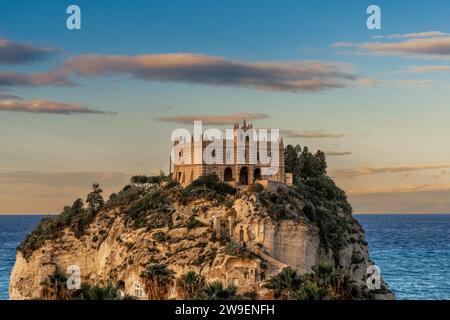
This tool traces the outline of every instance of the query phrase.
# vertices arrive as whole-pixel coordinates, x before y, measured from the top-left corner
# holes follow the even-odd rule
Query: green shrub
[[[264,189],[263,185],[262,185],[259,183],[254,183],[253,185],[252,183],[248,189],[249,192],[255,193],[259,193],[263,191]]]
[[[204,289],[206,285],[205,278],[192,271],[189,271],[181,276],[176,282],[177,291],[180,296],[183,300],[195,299]]]
[[[150,176],[141,175],[137,176],[133,176],[131,179],[131,183],[138,184],[158,184],[165,178],[163,175],[155,176]]]
[[[234,286],[224,287],[222,283],[218,281],[213,281],[215,282],[208,283],[200,293],[199,292],[198,298],[204,300],[238,300],[242,298],[237,293],[237,287]]]
[[[264,287],[274,290],[274,298],[279,299],[315,300],[341,300],[358,299],[362,297],[363,293],[357,290],[355,284],[351,279],[348,273],[341,270],[337,270],[330,266],[324,265],[313,266],[313,272],[308,274],[300,275],[294,270],[289,267],[284,269],[277,275],[271,278]]]
[[[170,202],[160,189],[156,189],[143,197],[133,202],[128,209],[127,215],[129,220],[132,222],[132,227],[137,228],[147,227],[148,230],[156,228],[160,228],[166,226],[171,226],[172,223],[171,214],[169,207]]]
[[[205,226],[205,224],[195,218],[194,216],[190,216],[186,225],[188,231],[189,231],[196,228]]]
[[[126,294],[122,296],[118,288],[109,283],[109,284],[104,287],[95,285],[93,286],[86,285],[82,285],[79,299],[84,300],[133,300],[136,298]]]
[[[186,203],[193,200],[203,198],[209,200],[215,200],[220,203],[225,200],[225,196],[235,194],[235,189],[229,185],[223,182],[221,182],[217,175],[206,175],[200,177],[192,182],[192,183],[180,191],[179,199],[182,203]]]
[[[164,242],[170,239],[170,236],[167,235],[163,232],[157,232],[152,235],[152,237],[153,239],[159,242]]]
[[[109,209],[121,206],[126,205],[138,199],[142,194],[145,190],[143,188],[135,186],[127,185],[123,188],[123,189],[116,194],[116,193],[112,194],[109,199],[105,205]]]

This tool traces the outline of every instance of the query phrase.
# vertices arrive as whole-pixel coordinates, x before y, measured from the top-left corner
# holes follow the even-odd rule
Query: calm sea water
[[[450,267],[450,215],[354,215],[366,230],[366,238],[369,243],[370,256],[380,268],[385,279],[395,293],[398,299],[450,299],[450,278],[447,271]],[[15,249],[24,236],[34,228],[42,216],[0,216],[0,299],[7,299],[9,278],[15,259]]]
[[[370,258],[380,267],[382,275],[398,299],[450,299],[450,277],[448,273],[450,266],[450,215],[355,215],[366,232],[366,240],[368,241]]]
[[[30,215],[28,216],[0,215],[0,300],[8,299],[8,290],[10,273],[15,261],[15,254],[17,246],[27,233],[29,233],[42,218],[43,216]]]

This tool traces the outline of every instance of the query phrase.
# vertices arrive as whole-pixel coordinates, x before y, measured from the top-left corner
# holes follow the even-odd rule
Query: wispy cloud
[[[351,190],[348,193],[352,195],[372,194],[391,193],[407,193],[414,192],[435,191],[450,190],[450,184],[439,184],[441,185],[433,184],[417,184],[415,185],[406,185],[390,187],[369,188],[365,189]]]
[[[168,81],[192,83],[221,86],[236,86],[271,91],[291,91],[295,92],[308,91],[317,91],[335,88],[344,88],[353,84],[357,78],[348,65],[317,61],[267,62],[250,63],[213,56],[184,53],[175,53],[171,54],[154,54],[135,56],[103,55],[93,54],[75,57],[65,62],[60,70],[65,74],[76,74],[88,77],[117,74],[129,75],[138,79],[154,81]]]
[[[382,35],[373,36],[374,39],[401,39],[422,38],[437,37],[450,36],[450,34],[448,33],[437,31],[427,31],[429,32],[408,33],[404,34],[400,34]]]
[[[165,116],[161,116],[157,118],[158,121],[165,122],[171,122],[183,124],[191,124],[195,121],[201,121],[207,124],[218,125],[235,123],[243,121],[243,119],[250,120],[257,120],[269,118],[270,116],[266,114],[262,113],[234,113],[227,115],[187,115]]]
[[[428,66],[411,66],[407,68],[407,71],[411,73],[422,74],[422,73],[441,72],[450,72],[450,66],[426,65]]]
[[[25,73],[12,72],[0,71],[0,87],[33,86],[62,85],[74,85],[74,83],[69,80],[63,75],[58,72],[48,72],[27,74]]]
[[[292,138],[305,138],[309,139],[330,138],[335,138],[333,139],[345,137],[344,136],[346,135],[339,133],[328,133],[320,131],[307,131],[285,130],[281,130],[281,135],[285,137]]]
[[[418,171],[437,169],[443,169],[450,168],[450,163],[442,163],[438,164],[417,164],[394,166],[364,166],[359,168],[343,169],[335,169],[332,174],[333,177],[340,178],[354,178],[360,176],[372,175],[394,173],[404,173]]]
[[[55,52],[55,50],[50,48],[42,48],[36,47],[26,44],[15,42],[2,38],[0,38],[0,64],[22,64],[31,62],[43,59],[47,57],[51,54]]]
[[[411,80],[401,80],[393,81],[392,84],[403,87],[418,87],[426,89],[431,89],[435,88],[438,84],[438,82],[434,80],[425,79],[423,80],[419,80],[413,79]]]
[[[412,185],[373,189],[361,190],[349,193],[349,198],[356,213],[403,213],[407,214],[416,213],[446,213],[450,212],[450,185]]]
[[[18,96],[5,92],[0,91],[0,100],[11,99],[17,100],[21,100],[22,99]]]
[[[345,156],[353,154],[351,153],[353,152],[339,151],[327,151],[324,153],[328,156]]]
[[[450,172],[447,171],[447,170],[443,170],[439,172],[432,175],[432,179],[438,179],[448,176],[450,176]]]
[[[379,79],[369,78],[362,78],[364,79],[359,79],[357,82],[358,85],[364,87],[370,87],[381,83],[383,81],[377,80]]]
[[[63,206],[72,204],[75,199],[79,197],[85,199],[87,193],[90,192],[90,187],[94,181],[100,183],[106,198],[110,193],[119,191],[129,180],[131,174],[116,172],[47,172],[25,171],[16,171],[12,172],[0,172],[0,193],[1,213],[55,213],[61,210]]]
[[[386,55],[405,56],[413,58],[450,59],[450,34],[436,31],[431,31],[429,32],[389,35],[391,36],[377,37],[383,41],[366,42],[362,43],[340,42],[333,43],[331,47],[340,49],[349,50],[355,49],[357,51],[344,51],[341,53],[360,54],[375,54]]]
[[[15,171],[13,172],[0,172],[0,180],[4,183],[10,183],[18,186],[35,185],[58,188],[61,187],[85,187],[87,192],[93,182],[98,182],[104,184],[122,185],[125,181],[125,184],[131,176],[127,173],[109,172],[96,172],[92,171],[88,172],[48,172],[26,171]]]
[[[79,114],[105,114],[106,112],[91,109],[84,106],[73,104],[50,101],[42,100],[5,100],[0,102],[0,111],[20,112],[35,113],[47,113],[64,115]]]

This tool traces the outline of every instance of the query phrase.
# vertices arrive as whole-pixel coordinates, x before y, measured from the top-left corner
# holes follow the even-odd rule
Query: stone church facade
[[[259,183],[268,188],[277,184],[292,184],[292,174],[285,174],[284,153],[284,147],[283,140],[280,138],[274,143],[270,141],[259,141],[251,142],[256,131],[253,126],[244,120],[243,125],[235,124],[233,139],[224,139],[221,147],[210,148],[212,141],[202,136],[201,142],[194,142],[193,137],[190,143],[176,141],[174,144],[174,151],[178,157],[179,161],[173,165],[173,169],[172,178],[184,186],[189,184],[196,179],[205,175],[214,174],[218,176],[220,180],[237,188],[243,188],[255,183]],[[195,157],[195,153],[203,155],[200,162],[196,161],[192,161]],[[205,153],[205,148],[209,148],[208,152]],[[266,148],[262,148],[264,143]],[[190,151],[189,155],[185,154]]]

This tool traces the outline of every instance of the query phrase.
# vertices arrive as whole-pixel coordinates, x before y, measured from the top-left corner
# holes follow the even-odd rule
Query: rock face
[[[322,263],[334,265],[348,272],[359,287],[365,287],[367,265],[371,263],[368,258],[368,250],[362,227],[350,216],[346,216],[349,225],[343,235],[343,243],[338,249],[323,245],[323,231],[303,214],[297,214],[296,218],[274,218],[273,208],[264,201],[263,193],[249,192],[236,196],[227,196],[222,202],[201,197],[188,201],[177,201],[169,196],[164,204],[164,210],[144,209],[139,218],[154,220],[157,215],[166,215],[169,219],[167,223],[149,227],[148,221],[140,225],[130,218],[133,202],[127,202],[116,205],[108,203],[105,208],[95,214],[82,235],[77,237],[70,226],[63,226],[57,235],[45,241],[31,252],[18,251],[15,264],[11,275],[9,293],[11,299],[25,299],[42,298],[42,281],[57,270],[65,272],[69,266],[79,266],[81,282],[92,285],[121,284],[126,294],[145,298],[140,274],[150,262],[164,263],[179,276],[188,271],[194,271],[204,276],[207,281],[219,281],[226,285],[236,285],[241,292],[256,290],[260,298],[264,297],[263,281],[280,272],[284,267],[289,266],[302,274],[311,272],[313,266]],[[300,197],[295,199],[295,203],[283,203],[285,216],[305,210],[305,203]],[[141,199],[164,188],[153,185],[149,186],[133,186]],[[168,188],[160,195],[175,194],[177,189]],[[178,298],[177,291],[174,286],[170,292],[170,298]],[[394,298],[385,289],[386,293],[376,298]],[[336,215],[345,215],[339,210]],[[279,190],[286,193],[290,190]]]

